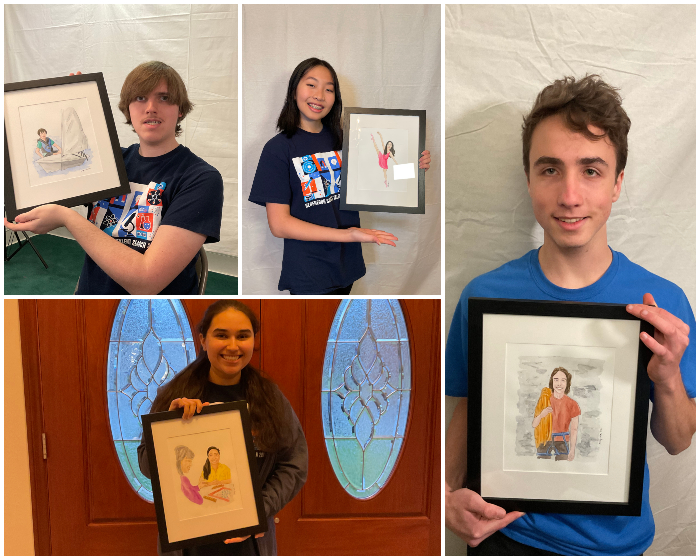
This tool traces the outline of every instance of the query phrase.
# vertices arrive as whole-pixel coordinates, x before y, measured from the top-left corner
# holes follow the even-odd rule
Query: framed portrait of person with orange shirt
[[[624,305],[470,298],[468,303],[469,393],[466,486],[488,501],[509,510],[543,513],[570,513],[616,515],[640,515],[641,507],[650,384],[646,369],[651,354],[640,341],[640,332],[654,333],[651,325],[627,313]]]

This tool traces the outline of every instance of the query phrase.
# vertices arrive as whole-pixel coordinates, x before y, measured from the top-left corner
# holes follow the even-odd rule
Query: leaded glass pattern
[[[110,337],[107,371],[107,395],[109,416],[113,439],[120,463],[129,482],[138,495],[146,501],[153,502],[151,482],[141,472],[138,465],[137,449],[142,437],[141,415],[149,413],[158,389],[196,358],[192,332],[182,303],[177,300],[165,300],[130,299],[121,301],[117,309]]]
[[[399,302],[395,300],[356,300],[343,300],[340,305],[331,327],[325,354],[322,387],[322,417],[326,447],[335,474],[343,488],[356,499],[370,499],[386,485],[395,467],[406,433],[411,391],[411,374],[410,351],[406,323]]]

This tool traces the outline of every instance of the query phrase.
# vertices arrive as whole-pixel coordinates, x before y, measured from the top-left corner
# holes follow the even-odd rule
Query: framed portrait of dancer
[[[40,205],[52,203],[70,207],[130,193],[130,188],[102,73],[94,73],[5,84],[4,95],[5,155],[5,205],[8,220],[13,220],[18,215]]]
[[[639,516],[641,512],[650,389],[647,367],[651,354],[639,338],[643,331],[653,336],[653,326],[627,313],[625,305],[474,298],[468,300],[469,395],[466,487],[480,494],[485,501],[501,506],[508,511]]]
[[[426,111],[351,107],[343,110],[343,143],[341,172],[340,207],[344,210],[425,214],[425,170],[419,168],[419,159],[425,147],[426,121]]]
[[[183,409],[166,412],[143,415],[142,421],[150,470],[161,548],[163,553],[266,532],[267,526],[247,406],[245,400],[227,403],[205,406],[200,413],[186,421],[182,420]]]

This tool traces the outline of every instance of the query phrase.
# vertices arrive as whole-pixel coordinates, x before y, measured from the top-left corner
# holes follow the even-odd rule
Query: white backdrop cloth
[[[277,289],[281,268],[283,241],[270,234],[265,208],[247,201],[263,145],[277,133],[275,126],[285,98],[289,77],[299,62],[311,57],[327,60],[337,72],[344,106],[409,109],[425,109],[427,114],[426,147],[432,154],[431,168],[425,175],[425,215],[361,212],[361,227],[389,231],[398,237],[397,247],[362,244],[367,274],[353,286],[352,294],[441,294],[441,202],[440,183],[441,169],[440,6],[356,5],[243,5],[243,91],[242,236],[243,254],[241,291],[247,294],[280,294]]]
[[[206,245],[206,250],[233,256],[238,254],[238,193],[237,182],[238,153],[237,5],[143,5],[139,4],[99,5],[30,4],[26,5],[4,5],[4,29],[5,37],[4,74],[5,83],[64,76],[77,71],[85,73],[103,72],[121,146],[126,147],[139,140],[118,109],[120,91],[127,74],[140,63],[157,59],[172,66],[182,77],[195,108],[182,122],[183,133],[177,139],[217,169],[222,174],[224,185],[224,204],[220,243]],[[76,208],[84,216],[85,208]]]
[[[695,6],[607,6],[446,5],[445,14],[446,254],[446,323],[449,327],[461,290],[473,278],[542,245],[543,233],[532,212],[522,165],[521,130],[522,116],[528,112],[539,90],[562,76],[596,73],[621,90],[623,104],[632,122],[629,138],[629,154],[621,196],[614,205],[608,225],[609,245],[640,265],[682,286],[695,310],[696,198]],[[647,554],[695,554],[695,444],[678,457],[670,457],[650,435],[647,455],[651,473],[651,503],[656,522],[656,539]],[[448,553],[464,553],[465,544],[448,531],[446,545]]]

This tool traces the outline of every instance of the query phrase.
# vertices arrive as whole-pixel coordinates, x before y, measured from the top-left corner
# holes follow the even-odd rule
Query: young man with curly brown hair
[[[626,304],[629,313],[654,325],[655,336],[641,335],[641,341],[654,353],[647,370],[653,384],[651,434],[673,455],[689,447],[695,428],[695,319],[682,289],[635,264],[608,246],[606,225],[614,202],[620,197],[627,157],[627,136],[631,124],[617,91],[593,74],[580,79],[564,78],[544,87],[523,125],[523,163],[535,217],[545,232],[542,247],[471,281],[464,289],[453,318],[446,347],[446,394],[460,398],[446,435],[446,525],[469,544],[471,555],[595,554],[639,555],[652,543],[655,525],[649,504],[649,470],[645,467],[642,513],[640,517],[529,514],[510,512],[484,501],[478,494],[462,487],[466,471],[467,411],[467,306],[469,297],[596,302]]]
[[[44,233],[64,225],[87,253],[77,289],[77,295],[177,294],[197,294],[196,260],[203,243],[218,241],[223,207],[223,181],[219,172],[175,140],[182,132],[180,123],[193,108],[181,77],[173,68],[161,62],[154,61],[141,64],[129,73],[122,87],[119,108],[139,138],[139,143],[121,150],[132,190],[130,194],[96,202],[90,209],[87,220],[65,206],[44,205],[18,216],[15,224],[4,223],[9,229]]]

